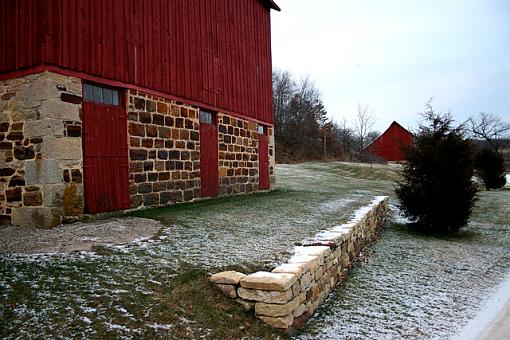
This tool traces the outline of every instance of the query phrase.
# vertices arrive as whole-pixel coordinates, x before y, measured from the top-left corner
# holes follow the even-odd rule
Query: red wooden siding
[[[25,0],[0,1],[0,72],[14,71],[42,65],[49,65],[150,89],[246,116],[269,123],[273,122],[271,98],[270,2],[257,0]]]
[[[85,193],[86,197],[86,212],[93,213],[129,209],[128,153],[127,138],[127,120],[126,109],[121,106],[104,105],[87,102],[83,102],[83,147],[84,155],[83,160]]]
[[[400,161],[404,160],[403,147],[410,147],[413,143],[413,134],[394,121],[387,130],[372,143],[364,149],[364,153],[374,155],[387,161]]]
[[[217,129],[215,122],[215,116],[210,113],[206,113],[207,115],[212,116],[212,121],[208,122],[200,121],[200,160],[201,182],[201,192],[203,197],[213,197],[218,196],[219,191],[218,172],[218,152]]]
[[[268,137],[265,132],[264,134],[259,134],[259,190],[266,190],[270,189],[269,166],[269,158],[268,141]]]

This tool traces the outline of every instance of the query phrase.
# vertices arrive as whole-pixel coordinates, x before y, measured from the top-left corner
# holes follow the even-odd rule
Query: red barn
[[[364,154],[372,155],[387,161],[400,161],[404,160],[403,151],[402,147],[410,147],[413,143],[413,134],[394,121],[386,131],[377,138],[363,150]]]
[[[74,220],[83,214],[163,205],[220,195],[228,195],[269,189],[273,181],[274,149],[271,76],[270,10],[280,10],[271,0],[11,0],[0,2],[0,224],[32,225],[43,226]]]

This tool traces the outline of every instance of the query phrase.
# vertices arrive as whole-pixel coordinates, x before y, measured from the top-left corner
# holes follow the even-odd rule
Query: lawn
[[[54,254],[28,256],[14,255],[0,257],[0,336],[8,338],[43,336],[60,336],[78,338],[150,337],[161,338],[208,338],[253,337],[271,338],[279,335],[245,312],[236,303],[222,297],[205,279],[209,273],[231,268],[247,271],[270,268],[286,259],[292,246],[324,229],[348,220],[353,211],[366,204],[376,195],[393,195],[393,180],[398,177],[399,166],[366,165],[339,163],[307,163],[296,165],[277,165],[278,186],[273,192],[203,201],[197,203],[140,211],[132,214],[159,220],[166,226],[155,238],[127,246],[103,247],[92,253]],[[355,267],[349,280],[337,290],[325,306],[301,333],[301,337],[343,334],[374,335],[356,328],[358,323],[370,328],[380,324],[383,329],[393,329],[387,320],[396,315],[409,315],[409,321],[399,323],[403,335],[429,333],[446,335],[442,319],[452,320],[460,307],[463,321],[474,314],[483,296],[509,269],[509,234],[508,219],[510,190],[482,193],[470,225],[459,237],[452,239],[436,239],[410,233],[397,219],[389,224],[380,242],[371,247],[369,262]],[[452,317],[443,318],[432,312],[430,318],[420,319],[420,314],[396,301],[393,314],[377,308],[393,298],[391,294],[410,294],[403,301],[413,300],[412,290],[383,290],[388,285],[396,286],[403,267],[408,281],[416,279],[418,293],[424,294],[422,275],[444,273],[440,261],[445,260],[445,246],[448,250],[446,270],[450,273],[429,288],[435,288],[448,279],[464,275],[466,279],[454,280],[438,295],[453,305],[454,309],[440,309]],[[465,299],[450,300],[452,287],[472,277],[469,272],[477,278],[475,288],[462,295]],[[423,313],[428,315],[428,306],[438,302],[432,290],[423,301]],[[430,272],[427,263],[437,270]],[[373,304],[377,309],[365,309]]]

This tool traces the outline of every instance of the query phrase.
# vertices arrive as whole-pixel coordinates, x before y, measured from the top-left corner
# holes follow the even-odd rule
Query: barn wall
[[[392,124],[388,129],[369,146],[366,150],[367,153],[374,155],[387,161],[399,161],[404,160],[404,158],[402,146],[411,146],[413,142],[413,138],[412,134],[396,124]]]
[[[269,123],[273,123],[271,82],[270,16],[268,7],[257,0],[149,0],[145,1],[139,0],[14,0],[0,2],[0,17],[7,19],[0,23],[0,72],[18,70],[43,64],[51,65],[166,93],[223,110],[237,113]]]
[[[75,221],[83,212],[84,202],[83,189],[81,120],[80,116],[81,104],[81,79],[46,72],[0,82],[0,225],[10,224],[40,227],[54,226],[66,220]]]

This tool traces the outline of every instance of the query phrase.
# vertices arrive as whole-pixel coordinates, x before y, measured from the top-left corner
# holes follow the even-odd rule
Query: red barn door
[[[217,196],[219,191],[218,180],[218,158],[217,133],[214,115],[209,112],[200,110],[200,159],[201,181],[201,189],[203,197],[213,197]]]
[[[259,125],[259,190],[267,190],[270,188],[269,169],[269,160],[268,143],[267,128],[263,126]]]
[[[84,183],[86,203],[86,212],[95,213],[119,210],[129,208],[128,156],[127,127],[127,119],[126,110],[122,104],[121,93],[117,90],[88,84],[84,84],[83,93],[83,151]]]

